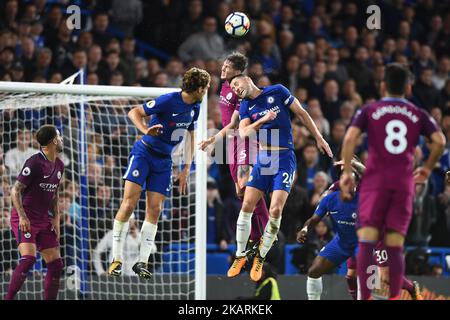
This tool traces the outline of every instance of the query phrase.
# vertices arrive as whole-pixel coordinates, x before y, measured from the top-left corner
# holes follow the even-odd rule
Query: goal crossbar
[[[0,81],[0,103],[3,98],[2,94],[7,93],[30,94],[55,94],[80,95],[80,104],[84,101],[89,101],[89,96],[102,96],[117,97],[124,96],[129,97],[154,98],[163,94],[180,91],[180,88],[166,88],[122,86],[88,85],[66,84],[33,83],[23,82],[8,82]],[[195,160],[196,172],[195,179],[196,191],[195,208],[196,208],[195,217],[195,300],[206,300],[206,231],[207,211],[206,202],[207,160],[206,152],[195,152]],[[201,104],[200,112],[197,124],[195,140],[200,141],[207,138],[207,95],[205,95]]]

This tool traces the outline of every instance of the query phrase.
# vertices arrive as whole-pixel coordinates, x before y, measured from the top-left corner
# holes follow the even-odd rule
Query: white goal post
[[[164,94],[181,90],[177,88],[153,88],[118,86],[8,82],[0,82],[0,130],[0,134],[9,135],[8,128],[18,128],[19,124],[7,125],[2,115],[7,110],[16,114],[25,110],[36,110],[56,108],[67,108],[68,123],[78,123],[79,128],[71,133],[71,141],[64,140],[70,147],[69,162],[72,154],[79,160],[77,168],[71,160],[72,172],[79,170],[80,188],[81,196],[89,187],[89,182],[86,177],[87,165],[87,150],[90,146],[87,140],[88,130],[84,121],[90,112],[94,119],[103,119],[102,110],[112,110],[121,105],[130,106]],[[115,281],[112,286],[122,285],[120,293],[110,293],[97,292],[95,298],[135,299],[187,299],[206,300],[206,236],[207,214],[206,186],[207,176],[207,154],[196,150],[194,159],[195,169],[195,179],[189,183],[195,187],[194,195],[189,195],[187,201],[180,199],[177,203],[187,202],[190,207],[194,208],[195,220],[192,225],[185,221],[174,224],[170,221],[171,213],[167,213],[169,225],[179,225],[190,238],[185,242],[171,248],[172,230],[157,231],[169,234],[158,250],[168,247],[171,253],[161,252],[161,268],[154,271],[155,275],[162,273],[158,283],[159,289],[146,289],[146,293],[139,296],[139,292],[129,292],[140,286],[153,286],[151,279],[147,284],[138,278],[139,285],[135,287],[130,284],[126,284],[127,280]],[[75,270],[74,274],[81,272],[74,279],[74,287],[80,291],[77,295],[62,294],[63,299],[78,299],[84,289],[89,294],[90,276],[84,269],[93,261],[85,261],[94,249],[80,250],[79,246],[89,245],[85,239],[80,241],[73,240],[75,248],[71,252],[83,252],[84,256],[75,258],[75,268],[81,266],[80,270]],[[207,97],[205,96],[201,104],[200,113],[196,128],[195,143],[207,138]],[[82,226],[79,233],[74,232],[74,237],[83,237],[88,235],[88,228],[97,222],[83,213],[80,222]],[[25,121],[37,120],[41,124],[47,123],[48,113],[32,113]],[[181,256],[167,271],[164,258],[169,254]],[[98,280],[97,288],[109,290],[111,280]],[[130,151],[132,146],[123,144],[119,146],[101,146],[107,148],[119,148]],[[0,286],[0,294],[5,295],[6,282],[2,276]],[[126,156],[122,151],[120,159],[115,159],[118,169],[123,170],[120,166]],[[32,287],[24,285],[24,289],[39,291],[41,287],[36,283]],[[88,198],[80,201],[85,211],[89,209]],[[190,281],[189,274],[193,274],[192,289],[183,282]],[[193,244],[194,261],[190,260],[190,243]],[[130,121],[125,130],[130,133],[133,128]],[[102,127],[115,124],[93,123]],[[40,292],[34,292],[32,298],[39,298]],[[168,210],[178,209],[171,203]],[[112,189],[112,194],[116,191],[121,195],[121,190]],[[171,295],[172,288],[179,293]],[[181,261],[185,255],[188,261]],[[15,132],[11,137],[19,135]],[[0,260],[4,258],[0,252]],[[188,276],[185,280],[183,272]],[[10,149],[15,143],[11,142]],[[0,148],[4,142],[2,138]],[[80,72],[82,78],[84,73]],[[89,111],[85,110],[86,105]],[[37,119],[32,117],[42,117]],[[186,288],[187,292],[182,292]],[[77,115],[74,119],[73,114]]]

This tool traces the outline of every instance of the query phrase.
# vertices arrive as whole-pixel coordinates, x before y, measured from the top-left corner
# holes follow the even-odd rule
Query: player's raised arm
[[[211,137],[206,140],[202,140],[199,144],[199,149],[203,151],[211,144],[216,142],[218,139],[222,139],[226,137],[227,131],[233,129],[237,129],[239,125],[239,113],[238,111],[234,111],[232,115],[230,123],[221,129],[218,133]]]
[[[294,98],[293,102],[289,105],[290,110],[298,117],[299,117],[306,127],[312,133],[315,138],[318,147],[321,152],[327,154],[331,158],[334,156],[328,144],[325,140],[310,116],[306,111],[301,105],[298,99]]]

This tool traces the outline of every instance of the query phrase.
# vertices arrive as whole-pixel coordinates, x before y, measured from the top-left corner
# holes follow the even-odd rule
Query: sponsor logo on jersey
[[[26,239],[30,239],[31,238],[31,234],[32,233],[28,232],[24,234],[24,236]]]
[[[132,172],[133,177],[138,177],[140,174],[139,169],[138,171],[137,169]]]
[[[258,116],[262,117],[270,111],[272,111],[276,113],[280,113],[281,111],[278,105],[275,106],[270,108],[270,109],[262,111],[252,115],[251,117],[255,120]]]
[[[31,173],[31,169],[29,167],[25,167],[22,172],[22,175],[25,176],[29,176]]]
[[[58,187],[58,184],[44,183],[40,183],[39,185],[44,191],[51,192],[55,192]]]
[[[352,218],[355,219],[357,218],[357,215],[355,211],[352,215]]]
[[[231,99],[233,95],[232,92],[230,92],[226,95],[226,99],[228,100],[232,100]]]
[[[58,179],[61,179],[62,174],[60,173],[62,172],[58,171],[57,176]]]
[[[194,117],[195,111],[193,109],[191,112],[191,117]]]

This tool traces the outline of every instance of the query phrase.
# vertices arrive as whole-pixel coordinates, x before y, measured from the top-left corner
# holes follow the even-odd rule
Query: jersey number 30
[[[390,120],[386,125],[385,130],[387,134],[384,143],[386,149],[389,153],[394,154],[401,154],[406,150],[407,146],[407,141],[406,137],[407,131],[407,127],[403,121],[397,120]]]

